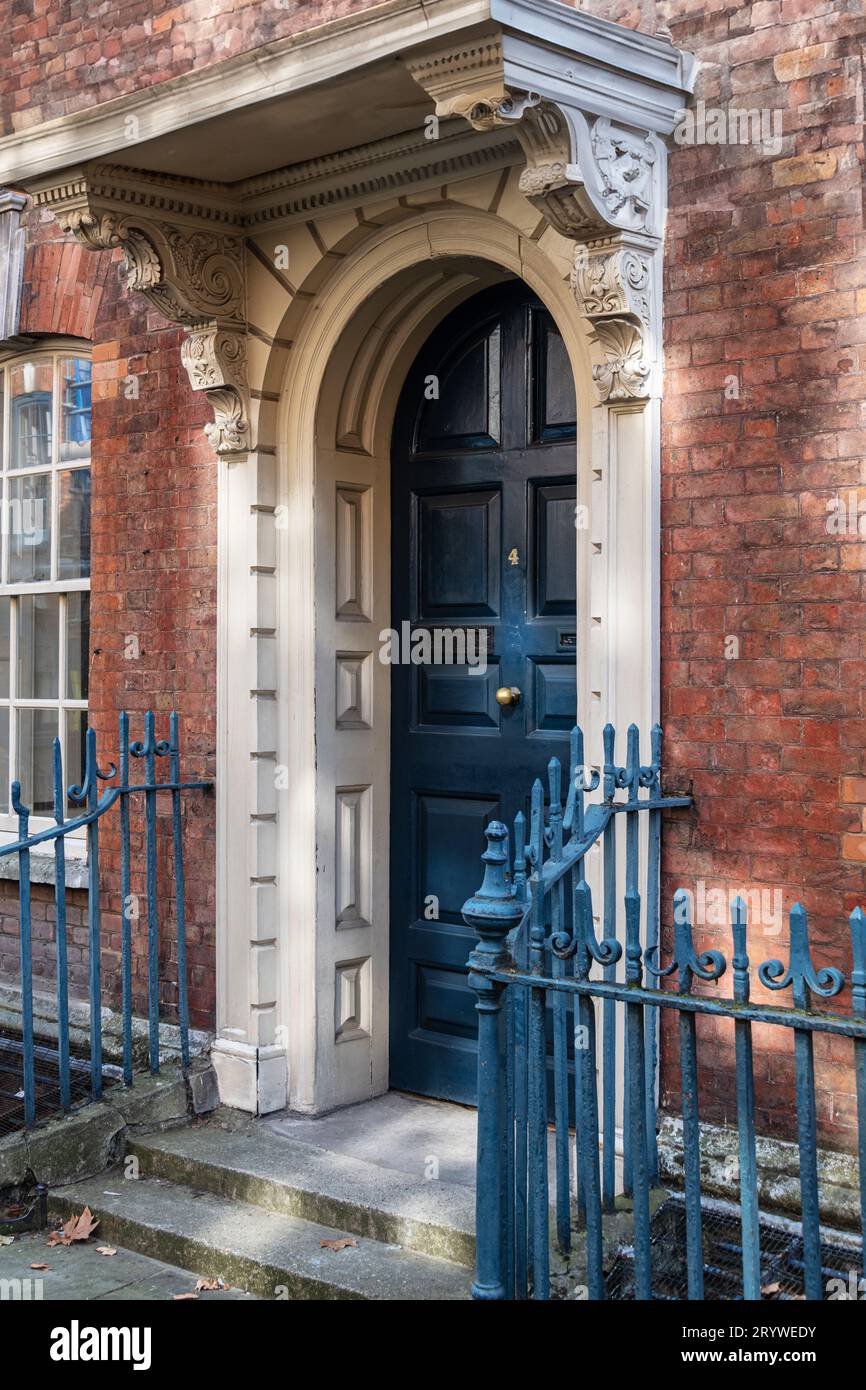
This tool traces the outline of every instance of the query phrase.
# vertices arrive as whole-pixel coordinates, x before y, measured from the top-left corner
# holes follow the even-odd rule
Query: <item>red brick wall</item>
[[[371,0],[253,0],[129,0],[96,7],[91,0],[5,0],[3,26],[17,59],[0,67],[0,133],[23,130],[233,57],[265,44],[371,6]]]
[[[181,330],[167,325],[140,297],[117,293],[99,317],[94,362],[92,535],[95,560],[92,583],[90,717],[103,748],[116,748],[118,711],[126,708],[140,738],[144,711],[152,708],[157,714],[157,737],[167,737],[169,711],[179,711],[185,777],[214,777],[216,633],[216,460],[202,430],[210,415],[204,399],[192,391],[180,362]],[[212,1026],[214,1002],[214,804],[197,792],[184,797],[188,942],[191,1018],[199,1026]],[[112,879],[111,913],[105,920],[109,947],[119,953],[120,927],[117,844],[115,838],[107,843],[105,880]],[[168,868],[170,819],[160,816],[162,916],[172,900]],[[136,994],[143,1000],[146,975],[145,913],[143,902],[136,939]],[[173,949],[173,930],[168,929],[161,953],[161,977],[173,975],[168,958]],[[170,1003],[174,987],[167,979],[163,993]],[[139,834],[139,862],[143,861],[143,843]],[[141,880],[132,891],[145,891]]]
[[[34,883],[31,887],[31,932],[34,981],[36,990],[53,990],[55,978],[54,890],[52,886]],[[67,896],[67,944],[69,995],[73,1000],[87,1000],[88,962],[87,891],[69,889]],[[0,981],[17,982],[20,977],[19,920],[17,883],[3,882],[0,888]]]
[[[206,402],[190,389],[179,355],[181,332],[120,286],[118,257],[106,252],[94,254],[61,235],[54,220],[30,213],[21,332],[79,335],[93,343],[92,574],[89,720],[96,729],[103,766],[116,757],[118,712],[130,712],[133,738],[143,737],[143,713],[150,708],[157,714],[157,737],[166,737],[169,711],[179,710],[184,776],[207,779],[214,777],[215,719],[215,628],[216,462],[201,429],[208,416]],[[184,799],[186,888],[191,1019],[195,1026],[212,1027],[214,1002],[214,798],[191,792]],[[120,942],[119,848],[113,811],[101,825],[104,1002],[118,1002]],[[158,821],[161,997],[168,1017],[177,1001],[173,885],[170,874],[171,826],[167,797]],[[17,884],[0,884],[0,968],[15,964],[18,932]],[[146,1012],[146,913],[143,901],[134,929],[134,991],[137,1012]],[[46,940],[33,958],[37,983],[53,980],[53,947]],[[54,930],[50,890],[39,890],[41,934]],[[141,818],[134,825],[134,859],[143,860]],[[132,891],[144,895],[144,882],[138,878]],[[143,777],[142,764],[136,763],[133,777]]]
[[[798,899],[809,911],[814,959],[851,971],[847,911],[866,900],[866,781],[864,539],[827,533],[828,501],[866,484],[866,244],[863,233],[863,7],[819,0],[760,0],[750,4],[677,0],[657,7],[591,3],[592,12],[633,23],[654,8],[668,23],[674,41],[704,61],[695,96],[711,107],[782,109],[782,148],[771,154],[749,145],[673,147],[670,162],[670,212],[666,261],[666,396],[663,415],[663,496],[662,681],[668,767],[677,783],[693,781],[697,812],[668,826],[664,859],[666,899],[677,886],[782,891],[786,923],[777,935],[771,922],[749,933],[752,959],[787,958],[787,908]],[[755,1033],[759,1125],[770,1133],[793,1131],[792,1037],[787,1031],[762,1027]],[[823,1141],[850,1148],[855,1124],[851,1043],[817,1037],[819,1124]],[[702,1020],[702,1116],[736,1122],[732,1026]],[[674,1028],[663,1029],[664,1101],[677,1110],[679,1083]],[[696,935],[700,944],[731,951],[728,932],[706,925]],[[725,659],[727,637],[738,639],[739,656]]]

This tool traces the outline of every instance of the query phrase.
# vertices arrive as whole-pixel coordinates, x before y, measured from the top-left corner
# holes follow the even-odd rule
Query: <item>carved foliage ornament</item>
[[[216,421],[205,430],[219,454],[235,453],[250,448],[244,331],[244,252],[240,239],[217,231],[190,229],[148,219],[133,225],[122,213],[78,208],[57,214],[60,224],[90,249],[120,249],[124,258],[127,288],[141,293],[167,318],[186,327],[190,333],[182,347],[182,360],[194,389],[206,391]]]
[[[594,321],[600,318],[631,316],[648,328],[651,320],[651,285],[652,263],[650,256],[632,248],[618,249],[592,254],[587,246],[579,246],[576,250],[571,277],[572,288],[584,315]]]
[[[634,247],[612,244],[609,240],[596,247],[581,245],[576,248],[571,283],[578,305],[594,329],[591,340],[597,359],[592,373],[603,402],[647,397],[650,391],[653,323],[653,277],[655,266],[652,254]]]
[[[208,438],[219,455],[235,454],[250,449],[245,339],[242,334],[214,324],[204,328],[193,330],[182,344],[181,357],[193,388],[205,391],[215,416],[215,421],[204,428]]]
[[[123,216],[110,212],[95,214],[86,209],[77,209],[71,212],[58,214],[58,220],[62,228],[91,250],[120,249],[123,254],[127,278],[127,289],[149,293],[161,282],[162,266],[154,245],[140,229],[131,228]]]
[[[208,391],[208,400],[214,412],[214,422],[205,425],[205,432],[216,453],[221,457],[246,452],[250,448],[249,425],[242,399],[234,389]]]
[[[165,282],[153,291],[154,302],[170,317],[190,325],[217,318],[242,321],[244,302],[244,272],[243,247],[239,238],[219,233],[167,229],[165,244],[169,264]]]
[[[616,402],[645,397],[649,389],[650,366],[644,356],[644,344],[642,334],[636,326],[621,319],[600,320],[596,325],[592,341],[600,350],[602,359],[593,366],[593,376],[602,402]]]

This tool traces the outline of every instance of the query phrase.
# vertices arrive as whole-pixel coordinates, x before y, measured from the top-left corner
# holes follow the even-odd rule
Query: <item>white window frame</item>
[[[92,456],[67,461],[60,459],[61,425],[61,361],[73,357],[92,361],[92,344],[80,340],[63,338],[33,344],[31,348],[0,354],[0,372],[4,373],[2,436],[0,459],[0,502],[3,524],[0,528],[0,561],[0,598],[36,595],[58,595],[58,696],[54,699],[21,698],[16,695],[18,647],[18,603],[10,606],[9,695],[0,698],[0,708],[9,709],[9,755],[11,784],[18,731],[18,710],[57,710],[65,780],[67,787],[71,779],[67,763],[67,711],[88,711],[88,700],[67,698],[67,596],[75,592],[91,592],[91,578],[54,579],[8,583],[3,580],[8,571],[10,535],[7,492],[8,479],[47,473],[56,481],[62,473],[91,469]],[[26,362],[50,363],[52,370],[52,441],[50,462],[44,466],[16,469],[7,467],[11,442],[11,371]],[[59,482],[53,481],[50,492],[51,574],[57,576],[59,548]],[[10,808],[8,812],[0,812],[0,843],[12,843],[18,838],[18,817]],[[75,858],[86,856],[86,832],[82,829],[66,836],[67,851]],[[54,817],[32,814],[28,823],[31,834],[55,825]],[[53,841],[48,841],[32,851],[53,856]],[[74,818],[76,810],[66,805],[66,818]],[[0,872],[7,861],[0,859]]]

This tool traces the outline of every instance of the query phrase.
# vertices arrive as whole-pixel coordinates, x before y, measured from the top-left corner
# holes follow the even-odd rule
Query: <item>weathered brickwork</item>
[[[54,890],[52,886],[34,883],[31,888],[31,926],[33,970],[36,989],[52,990],[55,978]],[[69,991],[71,999],[87,1000],[88,962],[87,891],[70,889],[67,894],[67,946]],[[19,942],[19,921],[17,884],[4,883],[0,901],[0,982],[16,980],[20,971]]]
[[[674,0],[661,4],[589,0],[582,9],[652,33],[666,25],[674,42],[702,60],[696,95],[708,112],[766,111],[772,143],[672,145],[666,259],[666,395],[663,416],[662,708],[672,784],[694,786],[696,813],[671,819],[664,844],[665,903],[679,885],[700,893],[767,890],[768,917],[749,934],[754,961],[787,954],[787,927],[774,911],[799,899],[809,910],[817,964],[850,967],[846,915],[857,901],[866,903],[865,538],[856,527],[859,504],[866,508],[866,241],[863,230],[863,47],[866,13],[860,0]],[[79,333],[94,340],[94,556],[91,708],[104,745],[110,746],[118,708],[182,709],[191,768],[210,773],[214,743],[215,464],[200,431],[208,407],[188,389],[179,364],[179,334],[136,300],[120,294],[111,258],[79,251],[44,223],[32,228],[26,312],[33,329]],[[173,77],[364,7],[356,3],[218,3],[102,5],[14,0],[10,27],[25,61],[0,75],[0,110],[6,130],[17,130]],[[189,812],[193,1005],[198,1022],[213,1016],[213,810]],[[793,1048],[787,1030],[755,1031],[759,1126],[780,1136],[792,1131]],[[817,1037],[818,1111],[822,1142],[851,1147],[854,1121],[850,1043]],[[732,1025],[702,1020],[702,1113],[707,1120],[735,1120]],[[664,1019],[662,1103],[678,1106],[677,1038]],[[730,950],[727,931],[703,922],[698,943]],[[126,662],[122,644],[129,633],[140,638],[140,659]]]
[[[151,707],[157,714],[157,737],[166,737],[169,711],[180,711],[184,774],[211,779],[215,772],[216,528],[216,463],[202,430],[208,407],[190,388],[179,355],[180,331],[166,324],[140,299],[117,293],[100,319],[94,354],[93,452],[93,546],[96,557],[92,585],[90,717],[103,748],[116,748],[118,710],[126,709],[141,732],[143,713]],[[214,804],[191,792],[184,802],[191,1019],[200,1026],[212,1025],[214,996]],[[117,837],[108,840],[106,874],[115,892],[106,922],[109,944],[119,953],[120,917]],[[163,915],[171,902],[169,802],[161,798],[160,837],[165,849],[159,876]],[[145,913],[143,899],[136,940],[136,973],[142,998],[146,971]],[[161,957],[163,963],[175,934],[169,926]],[[133,861],[144,862],[143,834]],[[138,882],[132,891],[142,895],[145,883]]]
[[[8,33],[19,60],[5,66],[0,78],[0,100],[4,132],[23,130],[233,57],[371,6],[370,0],[258,0],[190,0],[176,5],[169,0],[137,0],[121,5],[105,0],[10,0]]]
[[[709,145],[675,148],[670,163],[671,213],[668,231],[663,482],[662,696],[670,765],[680,781],[693,781],[698,816],[669,827],[665,853],[666,887],[766,891],[764,921],[749,933],[753,960],[787,956],[786,910],[798,899],[808,908],[816,962],[851,969],[846,913],[866,898],[864,812],[866,606],[863,601],[866,548],[856,526],[839,535],[834,522],[836,498],[858,505],[866,448],[866,242],[863,232],[862,6],[786,0],[751,4],[677,4],[664,7],[675,44],[695,50],[704,63],[695,96],[709,108],[781,111],[779,145]],[[855,1120],[851,1043],[817,1037],[819,1125],[824,1142],[851,1145]],[[785,1030],[756,1029],[758,1123],[767,1133],[788,1133],[793,1112],[792,1039]],[[702,1108],[706,1119],[735,1120],[733,1027],[703,1022]],[[674,1030],[665,1031],[665,1099],[675,1106],[679,1089]],[[730,950],[727,931],[705,924],[698,940]],[[786,917],[774,917],[777,889]]]
[[[109,252],[95,254],[63,237],[53,219],[29,214],[22,333],[70,334],[93,342],[93,396],[91,645],[89,711],[104,762],[117,750],[117,715],[124,707],[131,715],[133,737],[142,737],[142,716],[149,707],[157,713],[157,737],[166,737],[169,711],[180,711],[184,772],[190,777],[213,778],[215,738],[215,608],[216,462],[202,431],[207,406],[190,388],[179,358],[180,330],[167,324],[139,298],[125,294],[119,278],[119,259]],[[191,1020],[197,1026],[212,1027],[214,996],[214,802],[192,793],[184,805]],[[106,1003],[119,1000],[120,931],[119,852],[114,815],[103,822],[100,845],[103,889],[103,971]],[[175,1001],[173,885],[169,877],[171,822],[160,814],[160,970],[162,998],[169,1014]],[[134,929],[134,991],[137,1010],[146,1012],[146,914],[143,901]],[[17,884],[0,884],[0,937],[18,939]],[[37,984],[53,980],[53,945],[33,956]],[[52,890],[40,891],[47,904],[42,919],[53,930]],[[136,860],[143,862],[143,836],[138,834]],[[4,971],[9,958],[8,942],[0,947]],[[132,882],[133,892],[144,894],[144,882]],[[143,776],[141,764],[134,764],[134,776]]]

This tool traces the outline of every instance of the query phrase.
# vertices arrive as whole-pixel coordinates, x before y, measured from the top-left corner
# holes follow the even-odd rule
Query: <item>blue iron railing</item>
[[[86,731],[84,784],[65,789],[60,739],[53,744],[53,811],[55,826],[29,834],[30,809],[22,804],[20,782],[12,782],[12,806],[18,817],[18,839],[0,847],[0,857],[17,854],[19,867],[20,952],[24,1122],[29,1129],[36,1121],[36,1083],[31,908],[31,850],[38,844],[53,842],[55,874],[54,902],[59,1093],[61,1109],[68,1111],[72,1105],[66,883],[66,836],[84,830],[86,834],[88,885],[88,965],[90,1094],[94,1100],[102,1095],[103,1068],[101,950],[100,821],[119,802],[121,929],[121,998],[124,1082],[133,1083],[133,944],[131,816],[132,798],[143,797],[148,960],[147,981],[149,1061],[151,1073],[159,1070],[160,977],[159,973],[160,905],[157,888],[157,797],[167,794],[171,799],[178,1017],[182,1063],[190,1064],[185,890],[181,801],[182,793],[211,787],[207,781],[181,781],[178,714],[170,714],[168,741],[156,739],[154,712],[145,714],[143,741],[130,741],[128,714],[119,715],[119,761],[102,771],[97,761],[96,733],[91,727]],[[130,782],[131,759],[143,762],[144,778],[139,782]],[[168,759],[168,780],[156,781],[159,759]],[[86,808],[81,814],[67,818],[67,801]]]
[[[567,802],[562,810],[560,762],[549,762],[549,804],[538,779],[532,789],[529,838],[522,814],[515,818],[513,868],[510,873],[508,829],[500,821],[487,825],[484,883],[462,912],[480,939],[468,962],[478,1015],[477,1263],[473,1297],[487,1299],[550,1297],[549,1111],[553,1108],[554,1238],[563,1254],[571,1249],[571,1200],[585,1226],[588,1297],[604,1299],[603,1212],[613,1210],[616,1187],[618,1006],[623,1008],[623,1190],[633,1198],[635,1291],[639,1300],[653,1297],[649,1191],[658,1178],[655,1091],[659,1008],[678,1012],[684,1170],[688,1298],[701,1300],[704,1290],[696,1020],[699,1013],[734,1020],[744,1298],[761,1298],[759,1219],[752,1025],[773,1023],[793,1030],[806,1299],[822,1299],[813,1033],[822,1031],[853,1039],[858,1118],[861,1220],[866,1224],[866,918],[858,907],[850,916],[853,951],[851,1015],[811,1011],[811,996],[837,997],[847,984],[840,970],[812,966],[805,911],[798,904],[790,913],[790,964],[771,959],[758,967],[758,978],[768,990],[792,990],[793,1008],[751,1003],[746,906],[739,896],[732,901],[733,998],[692,993],[693,981],[716,982],[728,965],[719,950],[694,951],[689,894],[679,892],[674,898],[674,953],[670,965],[659,962],[660,819],[665,808],[690,806],[691,797],[665,797],[661,789],[662,731],[654,727],[650,765],[640,764],[638,729],[629,727],[626,766],[615,765],[615,730],[605,727],[603,773],[585,771],[582,731],[573,730]],[[587,857],[600,844],[601,940],[597,937]],[[617,823],[625,819],[625,872],[617,877]],[[657,983],[676,975],[677,991],[645,985],[644,971]],[[602,1002],[602,1050],[597,1048],[595,998]],[[585,807],[585,792],[602,785],[603,800]],[[649,822],[642,856],[640,820]],[[639,889],[641,857],[645,859],[644,892]]]

